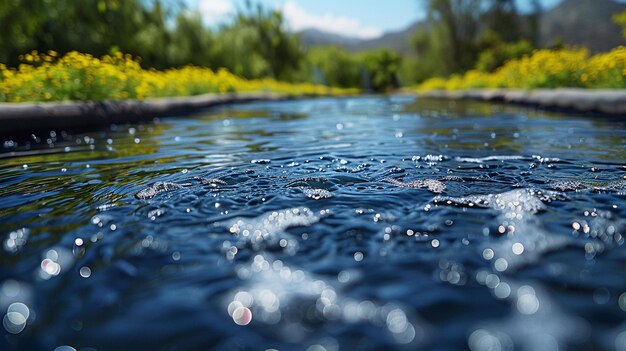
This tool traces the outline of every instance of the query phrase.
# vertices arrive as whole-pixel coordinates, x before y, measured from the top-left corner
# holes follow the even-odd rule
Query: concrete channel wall
[[[133,100],[89,102],[52,102],[30,103],[0,103],[0,135],[41,130],[60,130],[66,128],[78,128],[104,126],[150,120],[156,117],[170,116],[187,114],[203,109],[233,103],[255,101],[287,100],[293,97],[285,94],[259,93],[233,93],[231,94],[212,94],[184,97],[147,99],[142,101]]]
[[[568,111],[580,113],[591,113],[626,117],[626,89],[622,90],[559,89],[517,90],[490,90],[481,89],[477,90],[445,91],[433,91],[418,93],[419,97],[449,99],[466,99],[490,102],[497,102],[535,106],[542,109]]]

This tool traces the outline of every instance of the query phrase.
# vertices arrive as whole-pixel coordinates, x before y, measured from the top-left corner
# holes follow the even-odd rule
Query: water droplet
[[[60,346],[54,349],[54,351],[77,351],[76,349],[70,346],[64,345],[62,346]]]
[[[502,258],[498,258],[495,262],[494,265],[495,269],[500,272],[501,272],[505,271],[508,267],[508,263],[506,259]]]
[[[520,255],[524,252],[524,248],[523,244],[519,243],[514,243],[512,246],[512,252],[516,255]]]
[[[91,275],[91,270],[89,267],[85,266],[84,266],[80,268],[79,273],[81,277],[85,278],[89,278]]]
[[[15,312],[7,312],[3,319],[3,325],[5,329],[9,333],[14,334],[18,334],[22,332],[25,328],[26,324],[26,319],[21,313]]]
[[[489,260],[493,259],[494,255],[494,251],[492,249],[488,248],[485,248],[483,252],[483,258],[487,260]]]
[[[236,308],[235,308],[232,314],[232,318],[234,322],[238,325],[244,326],[249,324],[252,320],[252,313],[250,309],[246,307],[241,306]]]
[[[537,312],[539,308],[539,301],[536,296],[532,287],[528,286],[523,286],[518,289],[518,296],[516,305],[519,312],[526,315],[531,315]]]

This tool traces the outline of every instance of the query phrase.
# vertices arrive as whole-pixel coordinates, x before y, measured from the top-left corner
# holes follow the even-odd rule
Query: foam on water
[[[141,190],[135,194],[136,198],[144,200],[150,199],[162,193],[180,189],[184,187],[178,184],[167,182],[155,182],[155,183]]]
[[[517,189],[498,194],[478,195],[457,198],[440,196],[434,198],[433,203],[440,205],[444,205],[491,208],[499,212],[497,219],[498,224],[497,233],[503,236],[484,249],[491,250],[488,259],[493,261],[496,270],[501,271],[513,270],[522,265],[535,262],[540,259],[545,252],[564,246],[568,241],[568,237],[552,235],[543,228],[541,221],[536,215],[541,211],[546,209],[546,203],[565,198],[562,194],[557,192],[534,189]]]
[[[308,208],[295,208],[271,212],[255,218],[236,218],[227,222],[217,223],[220,226],[226,227],[238,243],[249,243],[257,250],[270,246],[279,246],[294,252],[297,246],[297,241],[284,231],[288,228],[298,226],[309,226],[319,221],[323,213],[316,214]]]
[[[434,193],[441,193],[445,191],[446,185],[442,182],[438,180],[432,179],[415,180],[408,182],[404,182],[394,179],[386,178],[380,181],[400,187],[407,188],[424,188]]]

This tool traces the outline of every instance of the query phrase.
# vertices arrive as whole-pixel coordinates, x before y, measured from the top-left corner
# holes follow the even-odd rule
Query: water
[[[312,350],[626,350],[626,208],[626,121],[622,118],[583,117],[478,103],[421,100],[405,97],[360,97],[243,104],[205,111],[191,118],[167,118],[148,124],[118,126],[97,131],[40,133],[32,136],[5,137],[0,160],[0,239],[0,308],[3,320],[1,350],[51,349],[64,346],[87,350]]]

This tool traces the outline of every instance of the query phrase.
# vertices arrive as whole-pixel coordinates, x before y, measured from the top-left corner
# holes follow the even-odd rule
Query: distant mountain
[[[344,36],[332,33],[322,31],[315,29],[306,29],[298,33],[300,35],[301,41],[305,46],[323,46],[334,45],[346,48],[349,48],[353,46],[358,46],[360,42],[365,41],[358,38]]]
[[[361,39],[334,34],[313,29],[304,30],[299,33],[303,44],[308,47],[317,46],[337,45],[350,51],[356,52],[373,49],[384,48],[390,49],[402,53],[407,53],[411,51],[410,39],[415,32],[425,29],[428,23],[422,22],[417,22],[402,30],[386,33],[380,37],[373,39]]]
[[[626,45],[626,41],[621,34],[620,28],[611,21],[612,14],[626,10],[626,4],[616,2],[612,0],[564,0],[560,4],[544,13],[541,19],[541,46],[549,46],[561,41],[570,45],[582,45],[588,47],[592,52],[607,51],[618,45]],[[378,38],[366,40],[329,33],[313,29],[304,30],[300,32],[302,43],[307,47],[335,45],[354,52],[380,48],[387,48],[402,53],[411,52],[411,38],[415,33],[428,27],[427,22],[419,21],[403,30],[387,33]]]
[[[592,52],[607,51],[618,45],[626,45],[626,41],[621,34],[620,27],[614,24],[611,19],[614,13],[626,10],[626,4],[620,3],[610,0],[565,0],[557,6],[545,13],[541,21],[541,31],[542,45],[549,46],[560,40],[571,45],[583,45],[589,48]]]

